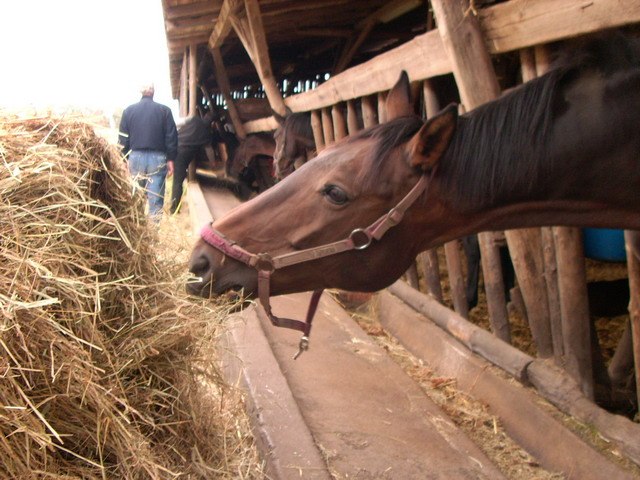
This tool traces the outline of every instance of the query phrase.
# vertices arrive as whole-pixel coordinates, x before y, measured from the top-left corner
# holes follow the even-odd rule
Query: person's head
[[[155,88],[153,83],[149,82],[142,85],[140,89],[140,93],[144,96],[153,97],[155,92]]]

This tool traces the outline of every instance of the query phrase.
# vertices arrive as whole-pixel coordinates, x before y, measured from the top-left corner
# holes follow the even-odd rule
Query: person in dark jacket
[[[174,170],[173,162],[176,157],[178,140],[176,125],[169,107],[155,102],[153,98],[155,90],[152,83],[141,88],[142,97],[140,101],[127,107],[124,111],[121,119],[119,131],[119,140],[124,155],[128,156],[129,172],[142,188],[146,189],[149,208],[149,214],[157,223],[160,219],[164,202],[165,184],[166,176],[172,175]]]
[[[200,155],[206,155],[204,152],[204,147],[212,143],[213,135],[212,126],[213,116],[212,112],[209,112],[203,117],[196,115],[186,119],[185,123],[178,128],[178,151],[175,164],[172,187],[172,196],[170,209],[171,213],[175,213],[180,203],[183,193],[183,183],[187,176],[189,164]]]

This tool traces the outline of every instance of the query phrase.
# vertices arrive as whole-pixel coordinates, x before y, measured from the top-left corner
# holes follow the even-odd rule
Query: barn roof
[[[323,81],[326,73],[333,74],[360,63],[424,33],[431,21],[427,0],[259,0],[258,4],[273,74],[281,89],[284,78],[288,85],[296,85],[299,81],[316,80]],[[204,86],[212,95],[220,91],[215,77],[210,46],[219,47],[232,90],[238,91],[249,85],[259,89],[261,83],[251,60],[232,23],[246,16],[245,2],[241,0],[162,0],[169,53],[173,97],[178,98],[182,65],[186,46],[198,45],[198,84]]]

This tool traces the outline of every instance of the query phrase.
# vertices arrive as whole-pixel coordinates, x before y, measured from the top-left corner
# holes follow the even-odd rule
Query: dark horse
[[[316,160],[309,162],[267,192],[240,206],[208,227],[192,252],[190,270],[202,280],[187,286],[190,292],[206,296],[242,287],[249,294],[257,291],[259,273],[270,272],[270,293],[274,295],[325,288],[376,292],[400,278],[418,253],[450,240],[481,231],[555,225],[640,229],[640,135],[636,132],[640,121],[640,49],[636,42],[615,34],[607,39],[596,39],[571,55],[550,72],[459,118],[454,105],[425,122],[399,107],[390,109],[391,121],[363,131],[322,151]],[[388,97],[407,101],[409,96],[393,90]],[[224,248],[212,240],[222,237],[229,239]],[[234,253],[239,250],[250,254],[245,258]],[[287,262],[290,257],[305,261]],[[277,257],[277,265],[267,259]]]

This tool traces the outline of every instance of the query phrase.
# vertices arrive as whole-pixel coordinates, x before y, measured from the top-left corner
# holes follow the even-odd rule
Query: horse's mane
[[[497,201],[511,201],[530,197],[535,187],[537,192],[546,195],[539,187],[548,183],[544,179],[552,169],[548,148],[551,143],[551,132],[555,120],[566,106],[562,91],[587,72],[598,72],[605,75],[624,69],[640,67],[640,51],[637,40],[631,40],[619,34],[596,37],[561,56],[548,73],[521,86],[500,98],[478,108],[459,119],[458,130],[444,157],[440,161],[438,175],[442,182],[442,191],[458,208],[466,210],[477,210]]]
[[[296,112],[287,116],[284,125],[287,134],[296,134],[305,138],[313,140],[313,131],[311,125],[311,116],[309,112]]]
[[[363,172],[357,182],[362,184],[365,188],[373,182],[379,183],[383,166],[393,150],[397,147],[409,141],[423,125],[422,120],[417,116],[403,116],[382,124],[376,125],[360,131],[356,134],[345,139],[349,143],[365,139],[372,139],[375,143],[374,160],[371,168]]]

